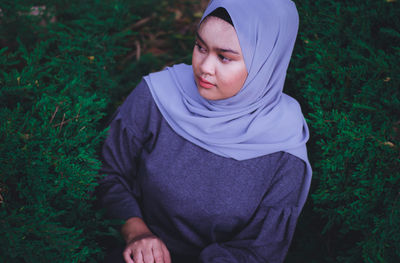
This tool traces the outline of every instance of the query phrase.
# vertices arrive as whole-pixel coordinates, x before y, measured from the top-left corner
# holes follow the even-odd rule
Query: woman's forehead
[[[203,31],[205,27],[208,29],[212,28],[217,26],[222,27],[226,30],[231,31],[235,31],[234,27],[230,24],[224,20],[220,18],[213,16],[208,16],[203,20],[198,28],[198,32],[199,32]]]
[[[241,54],[241,50],[238,38],[235,30],[232,25],[225,21],[219,18],[215,17],[208,17],[200,26],[197,33],[197,38],[201,41],[208,45],[212,45],[217,48],[221,49],[225,49],[234,50],[236,53]]]

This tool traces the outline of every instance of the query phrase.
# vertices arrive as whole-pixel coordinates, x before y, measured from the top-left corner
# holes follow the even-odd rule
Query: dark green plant
[[[298,258],[307,258],[307,262],[398,262],[400,258],[400,194],[399,189],[400,177],[399,142],[400,136],[400,64],[400,3],[396,1],[313,1],[301,0],[296,2],[299,10],[301,21],[299,36],[289,74],[289,90],[302,101],[311,132],[311,139],[309,144],[310,156],[314,171],[313,186],[306,210],[300,221],[298,232],[288,262],[303,262]]]
[[[97,152],[105,135],[103,120],[107,120],[106,112],[113,108],[110,94],[121,89],[119,74],[125,70],[117,68],[117,59],[127,53],[126,40],[136,34],[127,27],[138,20],[139,16],[130,12],[134,7],[147,5],[145,1],[132,3],[125,1],[42,1],[40,6],[34,5],[33,1],[2,1],[0,21],[0,39],[2,46],[0,50],[0,117],[2,121],[0,125],[0,207],[0,262],[99,262],[104,251],[103,239],[113,233],[108,230],[109,223],[93,205],[94,200],[91,193],[96,185],[100,163],[97,158]]]

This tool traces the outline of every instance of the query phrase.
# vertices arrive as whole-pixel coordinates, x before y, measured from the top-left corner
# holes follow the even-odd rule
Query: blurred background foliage
[[[0,184],[0,262],[97,262],[101,260],[105,246],[118,235],[94,204],[94,199],[91,195],[97,181],[99,164],[97,153],[105,134],[106,125],[113,112],[140,80],[142,76],[176,63],[190,63],[196,26],[208,1],[204,0],[41,0],[0,0]],[[310,196],[301,217],[286,262],[400,262],[400,111],[400,4],[398,0],[350,0],[346,1],[310,0],[295,0],[300,16],[299,34],[288,73],[285,91],[300,101],[311,132],[308,148],[314,172]]]

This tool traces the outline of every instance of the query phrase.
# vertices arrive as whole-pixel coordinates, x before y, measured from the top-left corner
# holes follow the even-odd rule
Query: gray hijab
[[[160,72],[151,74],[145,78],[154,99],[163,116],[175,132],[187,140],[205,149],[218,155],[239,160],[244,160],[258,157],[280,151],[284,151],[303,159],[307,165],[307,178],[300,201],[300,207],[304,204],[310,183],[311,177],[311,167],[307,158],[306,143],[309,137],[308,129],[299,105],[296,100],[282,92],[288,66],[298,30],[298,14],[294,3],[289,0],[215,0],[210,2],[202,17],[201,21],[214,10],[220,7],[225,8],[231,18],[239,40],[248,74],[245,84],[235,96],[221,100],[207,100],[200,96],[197,90],[191,65],[181,64],[169,67]]]

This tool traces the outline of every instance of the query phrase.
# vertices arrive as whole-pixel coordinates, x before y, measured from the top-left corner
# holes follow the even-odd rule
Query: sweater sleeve
[[[213,243],[202,250],[199,258],[199,262],[204,263],[265,263],[276,263],[283,262],[289,247],[295,228],[300,209],[297,205],[297,201],[304,183],[306,170],[305,163],[301,160],[287,153],[288,158],[284,161],[280,161],[270,189],[266,193],[258,207],[255,213],[245,227],[238,232],[233,239],[220,243]]]
[[[113,119],[110,124],[107,138],[103,144],[101,156],[102,166],[100,174],[105,175],[99,182],[96,192],[101,207],[105,209],[107,214],[110,218],[126,220],[132,217],[142,217],[140,205],[140,200],[141,196],[137,181],[137,167],[139,162],[140,154],[146,139],[144,132],[143,126],[140,121],[147,118],[143,114],[143,102],[147,100],[142,96],[145,83],[142,81],[129,96],[115,114]]]

